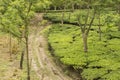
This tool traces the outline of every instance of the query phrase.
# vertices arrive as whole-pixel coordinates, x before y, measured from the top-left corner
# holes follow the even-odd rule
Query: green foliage
[[[92,17],[93,11],[93,9],[96,9],[97,13],[97,15],[92,25],[92,28],[89,35],[88,39],[89,51],[88,53],[84,53],[82,49],[83,47],[82,40],[82,36],[80,32],[80,28],[78,26],[68,25],[61,26],[59,25],[53,25],[53,27],[43,31],[43,32],[49,30],[48,35],[48,40],[54,52],[53,54],[59,58],[61,62],[67,65],[72,66],[73,66],[74,69],[78,69],[82,70],[82,75],[83,79],[92,80],[118,80],[120,79],[119,74],[120,76],[120,63],[119,65],[120,59],[119,60],[120,54],[120,32],[116,30],[118,29],[116,27],[117,25],[118,27],[120,18],[119,17],[119,10],[118,12],[119,4],[119,0],[114,1],[112,0],[91,0],[91,2],[88,2],[88,0],[75,0],[77,1],[71,0],[40,0],[42,1],[36,0],[1,0],[0,3],[0,30],[4,32],[9,33],[16,37],[21,37],[23,32],[25,32],[25,27],[29,25],[27,24],[34,14],[34,12],[32,11],[28,14],[29,3],[34,3],[32,7],[32,10],[38,12],[48,9],[52,8],[53,7],[61,9],[70,9],[74,7],[79,7],[82,9],[71,12],[65,12],[64,17],[64,21],[65,23],[74,24],[78,24],[78,18],[80,15],[80,23],[85,24],[86,17],[87,13],[87,8],[88,4],[91,8],[90,11],[90,15],[88,19],[87,24],[89,24]],[[54,22],[61,22],[62,17],[60,13],[49,13],[45,14],[44,18],[48,19]],[[103,37],[102,41],[98,41],[98,34],[97,27],[99,23],[99,19],[97,18],[100,18],[100,24],[103,25],[102,28]],[[42,25],[46,23],[46,21],[44,21],[38,25]],[[23,77],[27,77],[24,74]],[[105,8],[107,10],[104,12]],[[99,16],[99,12],[100,14],[101,12],[100,17]],[[63,11],[65,10],[60,10]],[[115,11],[110,11],[113,10]]]
[[[90,68],[88,69],[84,69],[83,73],[82,74],[84,78],[85,76],[85,79],[90,80],[99,80],[99,78],[107,73],[107,72],[104,68],[100,69],[94,68],[95,69]]]
[[[33,9],[34,11],[39,12],[43,11],[47,9],[49,9],[51,2],[48,0],[40,0],[42,1],[38,1],[34,4]]]
[[[16,37],[20,38],[22,35],[22,31],[23,33],[25,28],[22,27],[25,26],[25,19],[27,15],[26,12],[27,14],[27,7],[28,9],[27,2],[24,2],[24,0],[19,1],[15,0],[14,1],[6,2],[6,0],[5,0],[1,3],[0,4],[0,8],[2,8],[5,8],[3,10],[1,9],[1,10],[0,14],[1,13],[0,17],[1,21],[0,26],[1,24],[1,30],[4,32],[9,33]],[[28,16],[28,19],[31,19],[33,17],[34,13],[32,10]],[[21,32],[21,28],[23,28],[22,30]]]
[[[73,12],[65,12],[64,15],[64,22],[70,24],[78,24],[78,16],[80,16],[80,20],[81,24],[84,24],[86,15],[87,14],[87,10],[86,9],[82,9],[80,10],[76,10]],[[116,26],[118,23],[119,19],[119,15],[115,13],[117,12],[114,11],[103,11],[102,13],[101,11],[100,21],[100,25],[105,25],[109,27],[107,28],[111,28],[112,26]],[[44,18],[49,20],[53,22],[59,22],[60,24],[62,16],[62,15],[59,11],[58,13],[56,12],[57,13],[52,14],[54,13],[48,13],[44,15]],[[92,25],[97,26],[99,25],[99,20],[98,22],[99,18],[98,15],[100,14],[98,13],[97,12],[97,16],[96,16],[94,21]],[[93,11],[94,10],[90,10],[90,17],[87,24],[89,24],[92,17]]]
[[[102,79],[99,80],[119,80],[120,79],[119,74],[120,76],[120,71],[118,70],[114,71],[111,71],[110,73],[103,76]]]
[[[80,32],[80,28],[75,26],[69,25],[65,25],[61,27],[60,25],[53,25],[49,32],[49,36],[48,39],[51,46],[54,52],[52,53],[59,58],[61,62],[69,66],[73,66],[74,69],[82,70],[82,72],[81,74],[83,78],[83,80],[119,80],[120,76],[119,78],[118,75],[115,75],[119,69],[119,64],[120,58],[119,60],[120,52],[120,46],[119,42],[120,38],[119,39],[120,33],[118,30],[117,32],[117,27],[119,24],[119,16],[114,9],[112,12],[112,9],[114,8],[104,8],[109,4],[113,4],[113,1],[111,0],[102,1],[98,0],[97,1],[93,0],[91,0],[91,7],[92,7],[97,10],[97,14],[94,21],[92,25],[92,28],[89,35],[88,40],[89,52],[87,53],[85,53],[82,51],[83,47],[82,40],[82,36]],[[73,12],[65,12],[64,15],[64,23],[70,24],[74,24],[74,25],[78,24],[78,18],[80,15],[80,20],[81,24],[85,25],[85,21],[87,12],[86,10],[88,9],[81,9]],[[60,23],[62,18],[62,14],[59,12],[57,13],[49,13],[45,14],[44,18],[49,20],[55,23]],[[101,28],[102,34],[102,41],[98,41],[98,26],[102,27]],[[90,9],[90,13],[87,24],[89,24],[92,17],[93,11],[94,10]],[[89,4],[88,1],[85,1],[81,0],[81,3],[79,4],[86,6]],[[99,20],[100,17],[100,22]],[[114,72],[116,73],[111,73]]]
[[[30,10],[32,9],[30,8],[29,4],[33,4],[33,3],[35,0],[31,2],[31,0],[25,1],[27,0],[1,0],[0,3],[0,28],[2,32],[9,33],[11,36],[12,34],[12,37],[10,36],[10,41],[8,45],[10,45],[8,50],[11,50],[7,52],[7,53],[9,52],[10,54],[10,59],[12,59],[12,56],[11,51],[14,54],[18,53],[17,47],[18,49],[18,47],[14,45],[15,46],[11,46],[14,44],[11,43],[12,39],[11,38],[14,36],[15,37],[19,39],[20,40],[22,40],[21,37],[23,38],[24,37],[28,37],[28,35],[26,34],[28,34],[28,27],[30,19],[34,16],[34,12]],[[13,73],[10,73],[10,79],[8,76],[9,74],[3,75],[8,77],[8,78],[5,79],[9,80],[25,80],[24,78],[26,77],[26,70],[24,73],[25,75],[21,75],[20,72],[21,72],[23,71],[18,72],[14,72],[11,67],[11,69],[8,68],[10,67],[7,68],[12,71],[8,71]],[[12,64],[8,65],[10,66],[10,65],[14,68],[15,65],[17,68],[18,64],[19,64],[17,59],[16,58],[15,62],[14,62]],[[6,56],[7,58],[5,59],[9,59],[7,54]],[[17,67],[16,64],[13,65],[13,64],[14,63],[18,62],[17,63]],[[25,35],[27,35],[27,36],[21,36],[24,34]],[[36,80],[38,79],[34,79],[32,80]],[[29,65],[29,60],[28,63]],[[22,45],[21,47],[23,47]],[[5,49],[7,49],[6,47]],[[27,71],[29,71],[28,69]],[[19,72],[19,76],[18,75]],[[4,79],[3,77],[2,79]]]
[[[83,49],[82,40],[82,36],[80,30],[80,29],[78,26],[68,25],[61,26],[57,24],[56,24],[52,26],[53,27],[49,29],[48,40],[54,52],[52,53],[59,58],[61,62],[69,66],[73,66],[74,69],[82,69],[82,73],[81,74],[83,78],[83,79],[92,80],[119,80],[118,74],[117,74],[119,70],[120,66],[119,61],[120,61],[119,56],[120,58],[120,41],[119,37],[113,37],[109,39],[109,38],[105,36],[109,36],[111,33],[111,36],[119,36],[119,31],[115,30],[115,29],[110,32],[108,31],[103,33],[105,33],[103,36],[103,41],[98,41],[98,36],[96,27],[93,27],[93,31],[90,31],[90,33],[88,39],[89,51],[88,53],[84,53],[82,49]],[[104,26],[105,28],[102,29],[106,29],[106,27]]]

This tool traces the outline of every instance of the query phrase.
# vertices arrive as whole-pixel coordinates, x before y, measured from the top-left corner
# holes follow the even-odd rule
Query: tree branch
[[[89,32],[92,25],[95,18],[96,12],[96,10],[94,10],[94,13],[90,23],[88,28],[87,29],[86,34],[88,35]]]
[[[82,34],[83,32],[84,34],[84,29],[81,24],[80,19],[80,14],[78,17],[78,25],[80,26]]]

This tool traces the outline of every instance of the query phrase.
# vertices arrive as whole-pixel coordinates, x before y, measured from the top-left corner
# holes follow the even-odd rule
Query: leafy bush
[[[88,53],[84,53],[83,51],[83,47],[80,29],[78,26],[68,25],[61,26],[57,24],[53,25],[52,24],[52,28],[50,28],[48,36],[48,40],[52,48],[53,48],[54,52],[53,54],[58,57],[59,57],[60,61],[65,64],[69,66],[73,66],[74,69],[78,69],[82,70],[81,76],[82,74],[83,79],[88,80],[119,80],[120,78],[119,76],[120,72],[119,73],[120,65],[120,58],[119,60],[120,54],[120,42],[118,37],[116,37],[114,36],[118,36],[119,36],[119,32],[114,30],[115,31],[109,32],[104,32],[103,36],[102,37],[102,41],[100,41],[98,40],[98,36],[96,27],[93,26],[94,30],[90,31],[90,33],[88,39],[89,51]],[[111,36],[113,36],[115,37],[114,38],[109,39],[107,36],[109,36],[111,33]],[[105,29],[106,29],[105,25],[104,28]]]
[[[65,12],[64,15],[64,23],[74,24],[78,24],[78,18],[80,15],[80,21],[83,25],[85,23],[85,19],[87,12],[87,11],[83,9],[84,10],[77,10],[73,12]],[[116,23],[117,24],[119,17],[117,14],[114,13],[116,12],[110,11],[109,12],[105,14],[103,13],[101,14],[100,19],[100,24],[103,25],[106,23],[107,26],[110,27],[114,25],[114,27]],[[53,22],[59,22],[60,23],[61,22],[62,14],[63,13],[57,12],[59,13],[55,12],[57,13],[52,14],[54,13],[48,13],[44,15],[44,18],[49,20]],[[93,23],[93,25],[98,26],[99,24],[99,18],[98,14],[97,14]],[[90,21],[91,17],[92,19],[93,12],[91,9],[89,17],[87,25],[88,23],[89,25]]]

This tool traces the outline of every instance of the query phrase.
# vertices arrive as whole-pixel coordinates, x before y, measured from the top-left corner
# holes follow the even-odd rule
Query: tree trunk
[[[120,14],[120,5],[118,5],[118,14]]]
[[[10,58],[11,61],[12,57],[12,42],[11,37],[12,37],[9,31],[9,48]]]
[[[29,22],[29,18],[28,17],[31,10],[32,4],[33,3],[29,2],[29,5],[27,14],[25,20],[25,40],[26,44],[25,42],[26,46],[26,53],[27,57],[26,55],[27,59],[27,80],[30,80],[30,67],[29,54],[29,48],[28,43],[29,45],[28,41],[30,41],[28,39],[29,35],[28,37],[29,31],[29,27],[28,29]],[[31,0],[29,0],[29,1],[30,1]]]
[[[69,19],[70,21],[71,17],[71,12],[69,12],[68,20]]]
[[[72,11],[74,11],[75,10],[74,3],[72,5]]]
[[[20,69],[23,69],[23,65],[24,55],[25,50],[23,49],[21,56],[20,65]]]
[[[99,29],[99,39],[101,42],[102,38],[101,27],[99,25],[98,31]]]
[[[64,10],[62,13],[61,25],[65,24],[64,23]]]
[[[120,4],[118,7],[118,12],[120,18]],[[118,31],[120,31],[120,21],[118,24]]]
[[[100,12],[99,14],[99,26],[98,26],[99,38],[100,42],[102,40],[102,36],[101,31],[102,33],[100,23]]]
[[[83,43],[84,48],[84,52],[88,52],[88,48],[87,41],[87,35],[84,33],[82,33]]]
[[[54,8],[55,12],[57,9],[57,7],[55,5]]]
[[[26,48],[27,60],[27,80],[30,80],[30,66],[29,57],[29,53],[28,40],[28,36],[26,36],[25,40],[26,38]]]
[[[120,22],[118,26],[118,31],[120,31]]]
[[[61,22],[62,26],[64,23],[64,12],[62,12],[62,17]]]

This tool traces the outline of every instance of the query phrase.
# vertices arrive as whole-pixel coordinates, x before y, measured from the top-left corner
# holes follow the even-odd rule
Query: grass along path
[[[18,80],[22,79],[22,73],[23,73],[19,68],[19,61],[16,57],[18,56],[18,54],[14,55],[12,53],[12,59],[10,59],[9,46],[9,36],[5,34],[1,34],[3,35],[0,35],[0,80]]]

